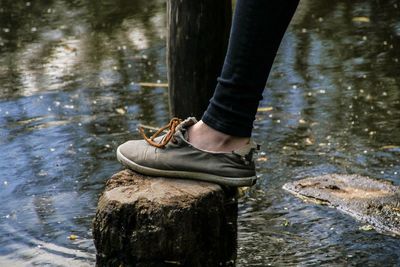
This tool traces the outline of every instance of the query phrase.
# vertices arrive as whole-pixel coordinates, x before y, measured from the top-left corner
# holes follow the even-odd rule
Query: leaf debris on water
[[[77,237],[79,236],[75,235],[72,234],[68,236],[68,239],[72,241],[76,240],[79,238]]]
[[[266,112],[274,110],[273,109],[273,107],[261,107],[256,110],[259,112]]]
[[[370,21],[369,17],[361,16],[357,16],[359,17],[353,17],[352,21],[355,22],[365,23],[369,23]]]
[[[305,141],[306,145],[313,145],[315,141],[311,138],[306,138]]]
[[[282,223],[282,226],[287,227],[291,224],[290,223],[289,220],[285,219],[284,219]]]
[[[247,192],[250,190],[250,187],[238,187],[237,190],[237,194],[238,198],[239,198],[243,197],[246,193]]]
[[[116,110],[115,110],[118,114],[123,115],[126,113],[125,109],[121,108],[116,108]]]
[[[257,162],[265,162],[269,159],[268,158],[267,156],[262,156],[258,158],[257,157]]]
[[[168,83],[155,83],[145,82],[142,82],[138,83],[140,86],[145,87],[168,87]]]
[[[366,231],[370,231],[374,229],[372,225],[366,224],[368,225],[364,225],[359,227],[359,230]]]

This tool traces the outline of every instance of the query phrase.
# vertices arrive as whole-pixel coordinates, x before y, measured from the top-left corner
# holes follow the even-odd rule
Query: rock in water
[[[237,217],[237,201],[234,190],[228,191],[222,189],[219,185],[196,181],[177,179],[147,177],[128,170],[124,170],[116,174],[107,182],[106,189],[100,198],[94,222],[93,236],[97,252],[97,266],[136,266],[141,267],[166,266],[234,266],[236,257]]]
[[[396,235],[400,235],[400,187],[394,185],[388,181],[373,179],[357,175],[348,175],[330,174],[328,175],[308,178],[288,183],[283,186],[284,189],[305,200],[334,207],[356,218],[373,226],[377,231],[391,233]]]

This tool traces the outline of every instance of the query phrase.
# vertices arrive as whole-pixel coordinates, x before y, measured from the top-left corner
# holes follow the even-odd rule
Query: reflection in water
[[[0,265],[13,261],[17,266],[27,264],[93,266],[94,248],[91,238],[91,224],[99,194],[103,187],[105,179],[120,168],[114,157],[114,148],[124,140],[131,138],[138,121],[154,124],[158,124],[167,120],[166,92],[164,88],[141,89],[136,82],[164,80],[165,75],[164,26],[165,22],[164,3],[160,1],[117,1],[104,1],[100,4],[87,1],[47,1],[43,3],[10,1],[0,6],[0,80],[2,87],[0,94],[0,157],[0,190],[3,201],[0,217]],[[72,241],[67,238],[72,234],[78,235],[78,240]]]
[[[61,1],[23,2],[2,0],[0,8],[0,190],[2,205],[0,212],[0,265],[14,265],[93,266],[94,248],[91,238],[91,222],[105,179],[121,168],[114,158],[115,147],[126,139],[138,137],[135,128],[138,123],[161,125],[168,121],[166,88],[141,88],[137,82],[165,82],[165,3],[157,0],[117,1]],[[303,0],[282,45],[264,95],[262,107],[273,107],[272,111],[258,113],[254,135],[267,155],[258,162],[259,184],[240,201],[238,266],[349,265],[375,265],[383,261],[393,266],[400,262],[399,239],[358,230],[360,224],[336,211],[303,203],[282,191],[281,186],[287,181],[305,176],[332,172],[359,173],[400,183],[400,134],[399,50],[400,42],[399,5],[396,0],[380,1],[325,1]],[[68,239],[71,233],[79,237],[75,242]]]
[[[255,137],[264,143],[263,147],[267,153],[269,160],[260,166],[261,184],[241,202],[239,262],[241,266],[256,265],[262,266],[313,265],[377,265],[384,261],[389,265],[400,264],[400,254],[397,248],[400,244],[398,239],[357,230],[361,224],[337,212],[302,203],[283,192],[280,188],[286,181],[306,176],[332,172],[357,173],[394,181],[400,183],[399,145],[400,109],[398,60],[400,43],[400,35],[396,32],[398,12],[397,1],[359,1],[355,3],[347,1],[303,1],[282,45],[264,95],[262,106],[274,107],[273,113],[258,113]]]

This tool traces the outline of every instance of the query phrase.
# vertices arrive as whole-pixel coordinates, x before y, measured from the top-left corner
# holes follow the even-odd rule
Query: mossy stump
[[[237,233],[237,207],[236,190],[227,190],[218,185],[209,183],[179,179],[174,179],[147,177],[128,170],[124,170],[114,175],[107,183],[106,188],[99,201],[93,229],[94,241],[97,251],[97,266],[136,266],[140,267],[165,266],[234,266],[236,257]]]

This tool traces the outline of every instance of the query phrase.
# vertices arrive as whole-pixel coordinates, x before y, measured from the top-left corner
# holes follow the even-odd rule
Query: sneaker
[[[210,152],[195,148],[187,140],[187,129],[198,121],[192,117],[182,121],[175,118],[171,120],[169,124],[157,131],[154,135],[149,138],[144,134],[143,128],[138,128],[145,140],[135,140],[129,141],[119,146],[117,150],[117,157],[120,162],[127,167],[133,170],[146,175],[199,180],[215,183],[228,186],[249,186],[254,185],[256,181],[255,172],[255,165],[253,159],[253,154],[257,148],[256,145],[251,143],[237,150],[230,152]],[[168,133],[162,136],[156,137],[160,134],[168,128]]]

